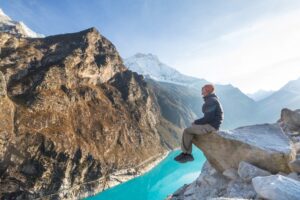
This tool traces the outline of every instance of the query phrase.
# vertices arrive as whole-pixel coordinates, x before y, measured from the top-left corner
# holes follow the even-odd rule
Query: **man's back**
[[[199,125],[204,124],[209,124],[218,130],[224,118],[223,109],[220,102],[219,101],[217,96],[213,93],[204,97],[204,100],[205,102],[202,107],[202,111],[204,114],[203,118],[197,120],[196,119],[194,123]]]

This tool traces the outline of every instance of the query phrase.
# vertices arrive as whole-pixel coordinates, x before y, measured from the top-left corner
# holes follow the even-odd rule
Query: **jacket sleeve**
[[[199,125],[204,124],[206,124],[215,120],[215,112],[217,108],[217,103],[213,101],[213,102],[206,103],[208,104],[204,106],[204,116],[201,118],[194,121],[194,123]]]

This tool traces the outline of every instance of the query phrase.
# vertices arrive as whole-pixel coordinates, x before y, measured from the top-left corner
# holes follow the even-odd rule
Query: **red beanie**
[[[203,87],[209,94],[214,92],[215,89],[213,84],[207,84],[203,86]]]

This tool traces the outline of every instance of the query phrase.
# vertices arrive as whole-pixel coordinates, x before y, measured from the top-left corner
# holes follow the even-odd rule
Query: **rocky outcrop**
[[[247,181],[248,182],[243,181],[239,176],[234,179],[230,179],[223,175],[212,167],[207,161],[202,168],[200,176],[193,183],[184,186],[174,193],[172,196],[168,197],[169,200],[183,200],[206,199],[231,199],[229,200],[238,199],[254,199],[257,195],[251,183]]]
[[[290,138],[294,142],[297,149],[296,150],[300,152],[300,109],[298,109],[294,111],[287,108],[283,108],[281,112],[281,116],[278,122],[281,126],[284,131]]]
[[[290,174],[286,176],[280,175],[272,175],[262,174],[264,176],[259,176],[260,174],[256,173],[250,181],[241,176],[229,177],[215,170],[207,161],[202,168],[200,176],[193,182],[191,184],[185,185],[166,199],[171,200],[183,200],[206,199],[221,199],[225,200],[252,199],[260,199],[262,198],[268,200],[283,200],[287,199],[294,200],[299,200],[299,185],[300,175],[294,174]],[[253,170],[258,171],[263,170],[247,163],[248,167],[243,169],[245,173],[254,175]],[[240,165],[246,165],[244,163]]]
[[[282,117],[277,124],[266,124],[242,127],[229,131],[221,131],[195,137],[194,143],[203,151],[207,158],[207,161],[202,168],[200,176],[192,183],[181,188],[168,198],[173,200],[212,199],[254,199],[281,200],[289,199],[294,200],[300,199],[300,181],[300,175],[298,169],[299,155],[296,155],[296,143],[290,130],[298,130],[296,124],[299,122],[294,118],[298,111],[293,111],[286,115],[286,110],[283,109]]]
[[[281,122],[284,126],[284,130],[287,132],[293,133],[294,132],[299,132],[300,128],[300,109],[293,111],[287,108],[283,108],[281,112],[281,116],[279,122]]]
[[[277,123],[279,123],[286,134],[294,143],[294,144],[297,154],[296,158],[288,163],[289,166],[291,170],[292,171],[296,173],[300,173],[300,109],[293,111],[287,108],[283,108],[281,112],[281,116]]]
[[[22,38],[6,33],[0,33],[0,164],[0,199],[32,199],[42,197],[48,199],[74,199],[95,193],[136,176],[152,162],[160,158],[167,151],[170,146],[157,130],[161,125],[158,105],[142,76],[127,70],[114,46],[95,29],[93,28],[80,32],[35,39]]]
[[[288,162],[294,159],[296,154],[293,144],[283,132],[278,124],[264,124],[260,125],[255,125],[238,128],[231,131],[220,131],[216,133],[198,136],[195,139],[194,144],[200,148],[204,153],[207,159],[215,169],[221,172],[227,169],[232,168],[237,169],[241,161],[245,161],[273,173],[282,172],[290,172]]]

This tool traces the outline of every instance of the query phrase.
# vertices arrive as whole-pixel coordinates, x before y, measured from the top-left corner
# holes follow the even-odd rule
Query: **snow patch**
[[[44,35],[40,34],[37,33],[33,31],[21,21],[20,24],[20,25],[24,31],[25,34],[29,37],[35,38],[44,37]]]
[[[11,18],[5,14],[1,8],[0,9],[0,23],[2,19],[3,20],[11,20]]]
[[[33,31],[27,26],[22,22],[15,21],[13,20],[3,12],[3,11],[0,7],[0,32],[4,32],[16,35],[21,37],[25,37],[36,38],[44,37],[44,35],[40,34],[37,33]]]

